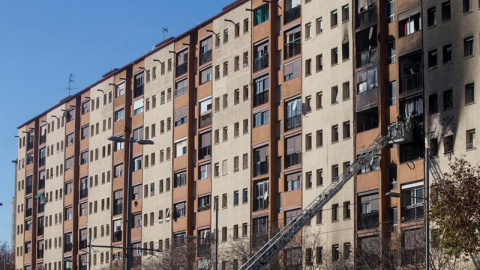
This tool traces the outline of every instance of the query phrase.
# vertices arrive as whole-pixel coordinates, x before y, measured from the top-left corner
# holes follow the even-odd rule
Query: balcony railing
[[[183,94],[187,92],[188,88],[187,86],[184,86],[180,87],[176,89],[175,90],[175,96],[178,96]]]
[[[379,223],[379,213],[377,212],[369,212],[371,213],[360,214],[358,220],[358,229],[366,229],[376,227],[378,227]]]
[[[115,215],[122,214],[123,204],[118,204],[114,206],[113,211],[113,215]]]
[[[401,86],[400,93],[404,93],[418,89],[422,88],[423,76],[422,72],[418,72],[418,73],[411,75],[403,76],[401,79]]]
[[[266,90],[262,92],[254,95],[254,107],[257,106],[267,103],[269,100],[269,92],[270,91]]]
[[[198,150],[199,156],[199,160],[201,160],[205,158],[207,158],[211,156],[211,145],[202,147]]]
[[[295,153],[291,154],[285,156],[285,168],[288,168],[297,165],[301,163],[301,158],[302,156],[300,152],[299,153]]]
[[[113,242],[117,242],[122,241],[122,231],[116,231],[115,233],[114,231],[113,238]]]
[[[301,54],[301,42],[298,38],[297,40],[295,40],[285,44],[285,54],[284,59],[287,59],[299,54],[300,52]]]
[[[204,114],[200,116],[200,118],[199,127],[201,128],[211,125],[212,121],[211,113],[207,113],[209,114]]]
[[[187,69],[188,65],[187,67],[188,62],[185,62],[177,66],[176,67],[176,75],[177,77],[182,75],[186,73],[187,71]]]
[[[363,11],[358,14],[356,24],[357,24],[357,28],[366,25],[373,24],[377,22],[376,5],[371,8]]]
[[[66,243],[64,246],[64,252],[68,252],[72,251],[72,247],[73,247],[72,243]]]
[[[299,113],[298,115],[290,116],[292,117],[287,117],[285,121],[285,130],[287,131],[295,129],[301,126],[301,116]]]
[[[211,61],[212,57],[212,50],[209,50],[205,52],[200,54],[200,65],[202,65],[206,63]]]
[[[268,174],[269,169],[268,166],[268,159],[267,161],[257,162],[254,165],[254,175],[255,177],[261,175]]]
[[[79,243],[79,249],[83,249],[87,247],[87,241],[86,239],[84,240],[80,240]]]
[[[376,48],[372,48],[372,49],[358,53],[357,54],[357,68],[372,64],[376,64],[377,62],[377,50]]]
[[[285,11],[284,20],[284,24],[286,24],[300,17],[301,10],[301,6],[299,5],[297,6]]]
[[[254,72],[256,72],[265,68],[268,67],[269,63],[268,62],[269,60],[268,53],[266,53],[259,57],[254,60]]]
[[[80,199],[84,198],[88,196],[88,189],[81,189],[80,192]]]
[[[403,208],[402,218],[406,221],[411,221],[421,219],[424,217],[424,206],[422,205],[418,205],[414,206],[408,206]]]

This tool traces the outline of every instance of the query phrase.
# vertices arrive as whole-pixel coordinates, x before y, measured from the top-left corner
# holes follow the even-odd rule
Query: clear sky
[[[175,1],[161,0],[90,0],[74,1],[56,0],[36,1],[14,0],[0,0],[0,122],[1,126],[0,139],[0,202],[4,204],[0,208],[0,240],[11,242],[11,200],[14,194],[14,165],[10,162],[17,157],[17,141],[14,137],[17,133],[17,126],[56,104],[67,95],[68,77],[70,73],[74,73],[74,92],[79,91],[101,78],[103,74],[115,67],[121,67],[151,50],[153,46],[163,39],[161,28],[168,25],[169,32],[165,37],[176,36],[182,33],[221,11],[222,7],[230,4],[234,0],[179,0]]]

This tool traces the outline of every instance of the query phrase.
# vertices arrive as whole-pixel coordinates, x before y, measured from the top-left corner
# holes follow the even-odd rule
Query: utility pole
[[[219,203],[217,199],[215,202],[215,232],[214,239],[215,243],[214,244],[215,248],[214,261],[214,270],[218,270],[218,205]]]
[[[430,133],[427,133],[425,137],[425,193],[425,209],[426,209],[424,214],[425,218],[425,261],[426,265],[425,269],[428,270],[430,269],[430,256],[429,252],[430,248],[429,247],[430,245],[429,240],[430,242],[429,221],[429,209],[430,197],[429,192],[430,194],[429,167],[430,151],[429,138]]]
[[[89,234],[89,244],[88,259],[88,270],[91,270],[91,246],[92,248],[91,244],[92,246],[91,238],[91,234]]]
[[[131,182],[133,166],[132,156],[133,144],[134,142],[132,137],[128,139],[129,155],[129,159],[127,180],[127,184],[126,213],[126,248],[125,253],[126,251],[126,258],[125,269],[130,270],[132,250],[131,247],[131,226],[130,222],[131,212]]]

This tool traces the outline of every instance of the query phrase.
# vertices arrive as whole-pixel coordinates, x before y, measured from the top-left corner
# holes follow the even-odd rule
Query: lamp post
[[[429,244],[429,220],[428,216],[429,208],[429,189],[427,185],[426,191],[426,195],[423,197],[413,197],[411,198],[421,199],[425,200],[425,205],[426,203],[424,215],[425,225],[425,262],[426,264],[425,269],[428,270],[430,269],[430,258],[429,249],[430,251]],[[395,192],[388,192],[384,195],[388,197],[400,198],[403,196],[399,193]],[[427,181],[425,182],[429,184],[427,179]]]
[[[132,151],[134,142],[142,145],[152,145],[155,143],[150,140],[138,140],[131,138],[127,141],[121,137],[112,136],[107,139],[117,143],[121,143],[128,142],[129,157],[128,162],[127,189],[127,195],[126,202],[127,200],[126,217],[126,222],[125,220],[126,228],[126,241],[125,246],[126,258],[125,269],[130,270],[132,249],[131,248],[131,226],[130,222],[131,212],[131,187],[133,167],[133,155]]]

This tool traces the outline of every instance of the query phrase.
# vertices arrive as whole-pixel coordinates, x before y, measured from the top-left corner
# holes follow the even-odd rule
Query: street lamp
[[[131,189],[133,166],[133,155],[132,151],[134,142],[142,145],[152,145],[155,143],[150,140],[143,140],[135,139],[131,138],[127,141],[122,137],[110,136],[108,140],[119,143],[126,142],[128,143],[129,147],[129,157],[127,181],[127,195],[126,224],[126,248],[125,250],[126,254],[126,258],[125,269],[130,270],[132,249],[131,248],[131,229],[130,225],[131,207]]]
[[[430,245],[429,240],[429,220],[428,216],[429,208],[429,200],[427,196],[423,197],[413,197],[411,198],[421,199],[425,200],[426,206],[426,210],[424,214],[425,224],[425,259],[426,265],[425,269],[428,270],[430,269],[430,264],[429,266],[430,261],[429,246]],[[387,192],[384,196],[396,198],[401,198],[402,196],[400,193],[396,192]]]

